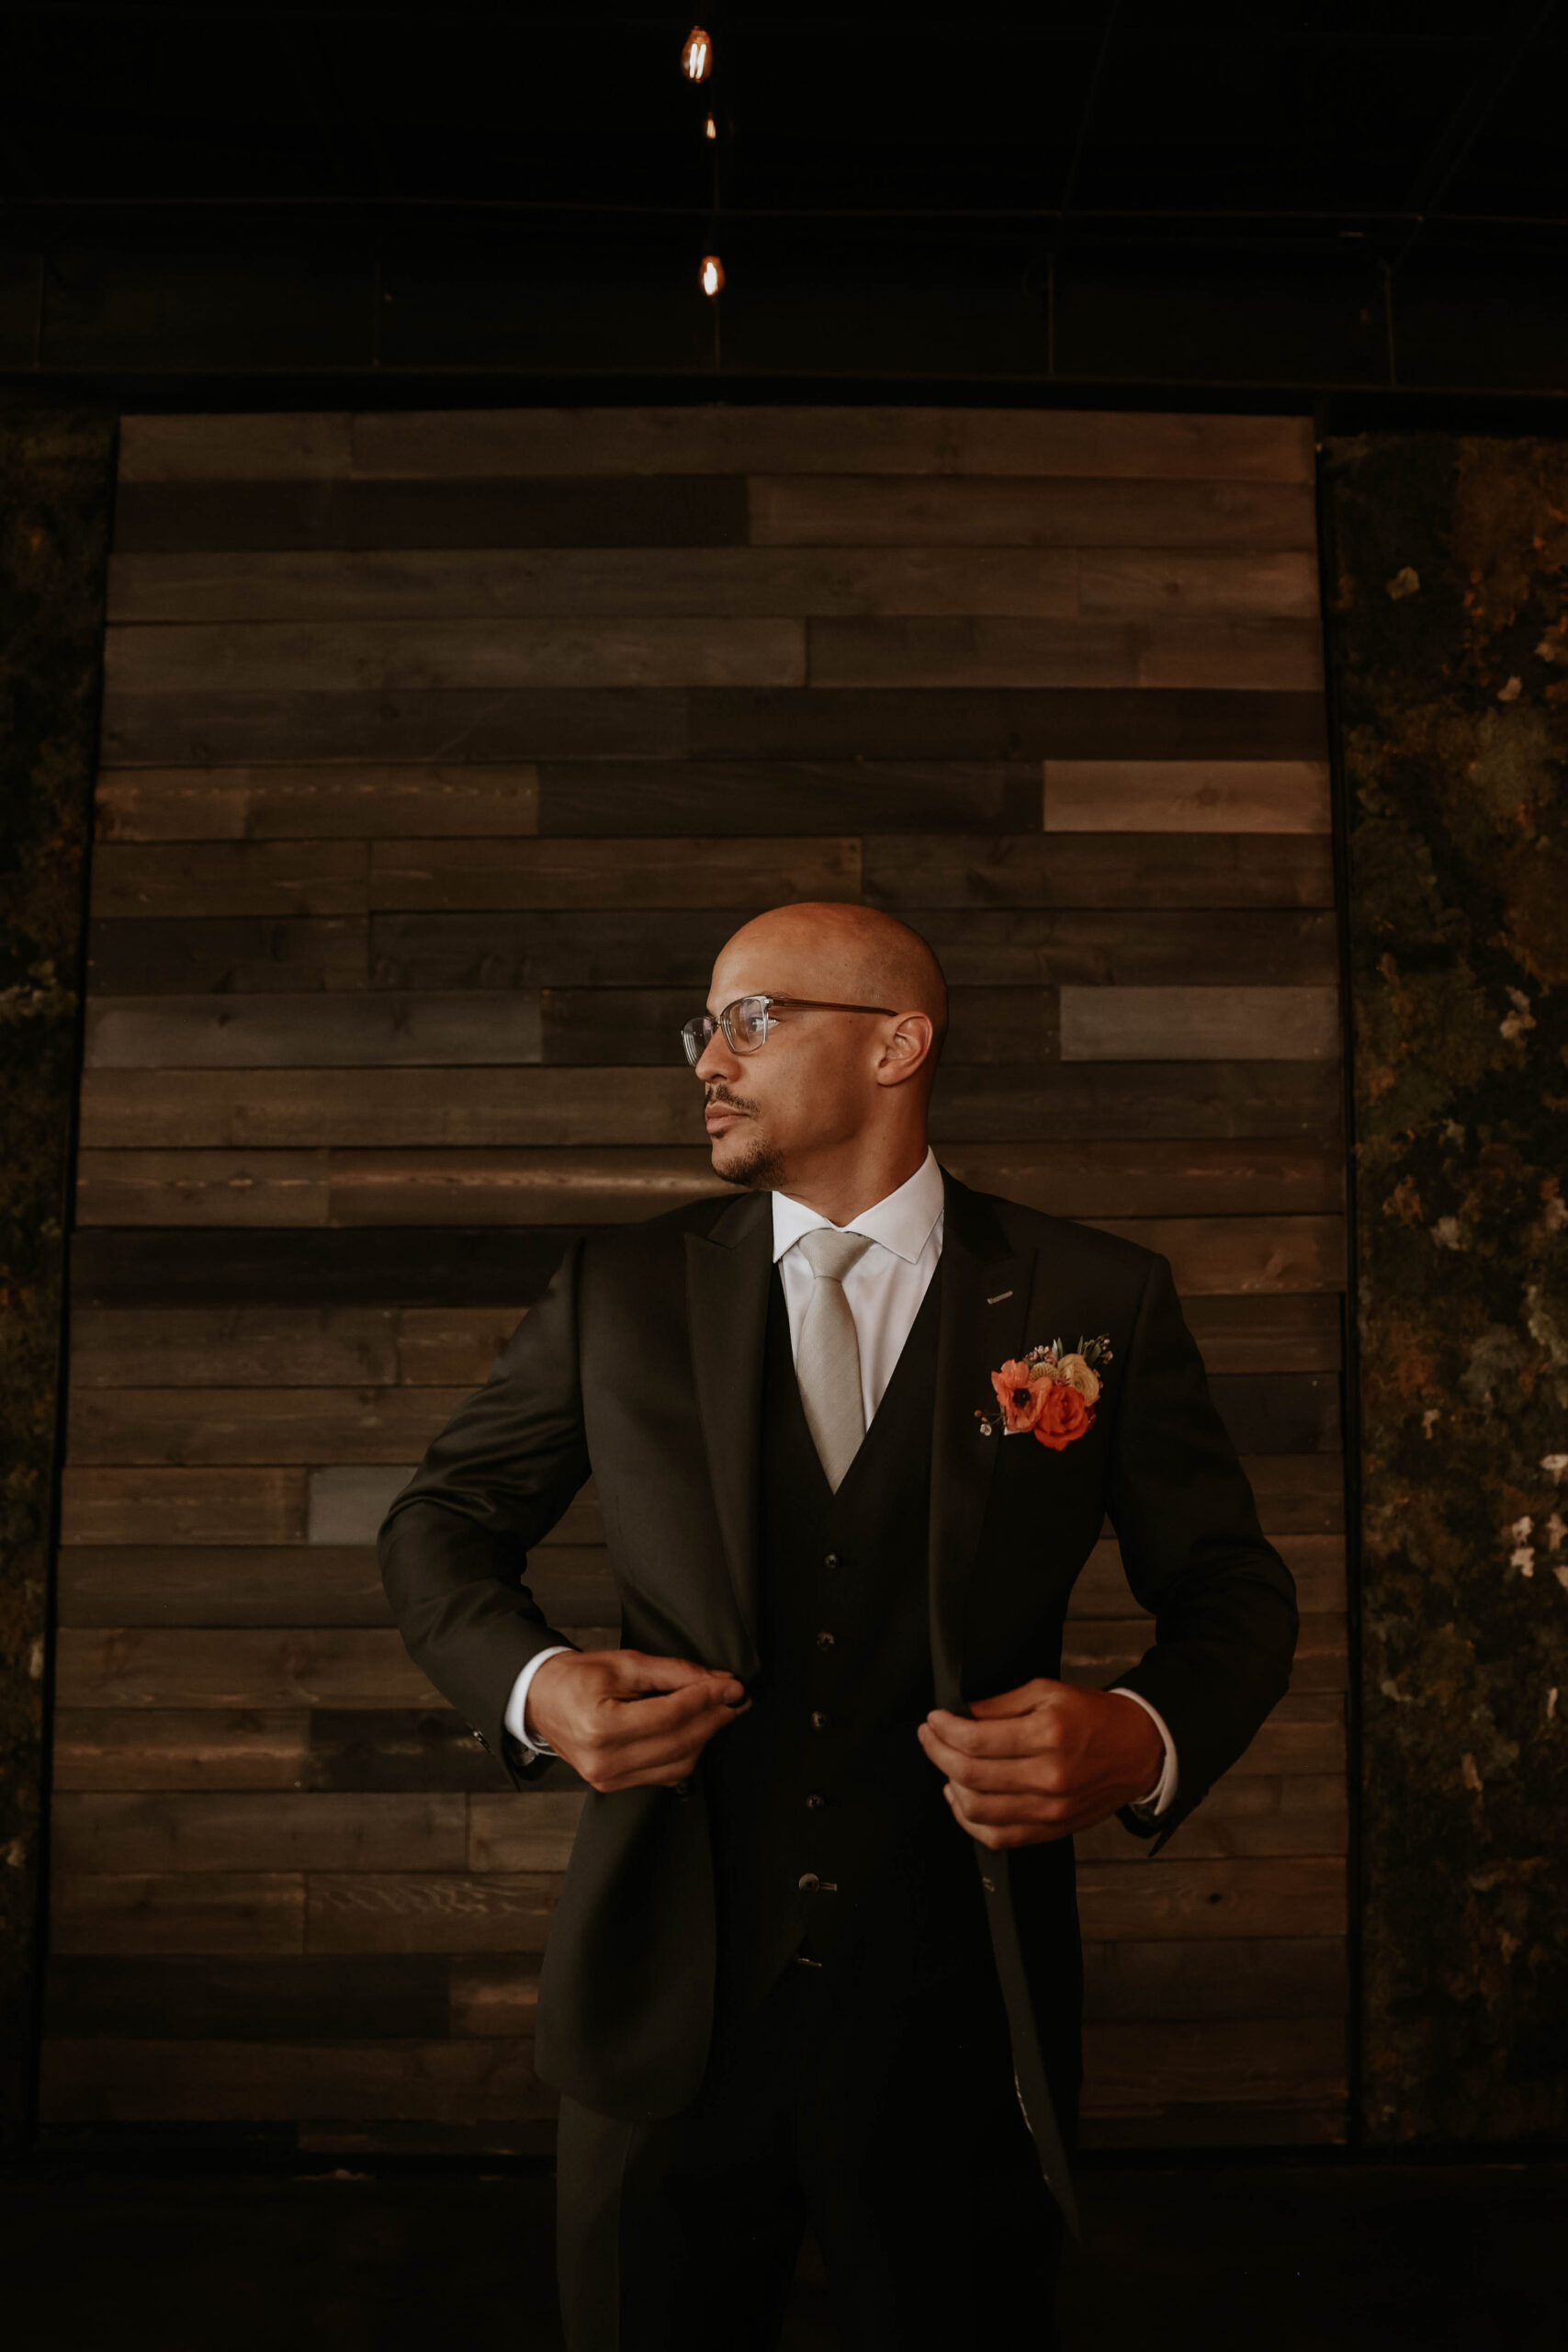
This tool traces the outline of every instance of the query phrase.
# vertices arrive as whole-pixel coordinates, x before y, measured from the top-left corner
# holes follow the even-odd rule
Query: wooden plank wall
[[[411,1664],[388,1620],[370,1545],[384,1503],[547,1278],[567,1227],[654,1212],[713,1184],[675,1024],[704,996],[714,948],[749,911],[806,895],[860,899],[908,914],[945,959],[955,1012],[934,1110],[941,1153],[963,1177],[1166,1250],[1304,1615],[1292,1689],[1249,1753],[1156,1861],[1113,1820],[1077,1842],[1088,1974],[1086,2141],[1100,2146],[1337,2141],[1346,2127],[1346,1749],[1339,1373],[1345,1242],[1336,949],[1310,439],[1304,418],[709,407],[703,410],[125,418],[114,543],[81,1136],[53,1770],[53,1901],[43,2093],[46,2129],[271,2129],[302,2149],[546,2147],[554,2105],[529,2065],[536,1968],[581,1797],[571,1772],[517,1795]],[[537,1555],[544,1606],[587,1641],[616,1639],[615,1598],[591,1492]],[[1107,1533],[1075,1595],[1066,1672],[1102,1683],[1149,1639]]]

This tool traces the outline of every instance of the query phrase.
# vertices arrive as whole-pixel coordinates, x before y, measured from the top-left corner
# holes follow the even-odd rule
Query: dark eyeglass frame
[[[689,1065],[694,1069],[716,1030],[721,1031],[734,1054],[744,1055],[759,1051],[776,1024],[773,1009],[779,1005],[808,1010],[829,1010],[874,1014],[890,1014],[897,1009],[882,1005],[852,1004],[776,996],[761,992],[750,992],[730,1001],[716,1016],[705,1012],[682,1024],[680,1034]],[[753,1042],[741,1043],[735,1035],[732,1017],[742,1005],[761,1006],[761,1035]]]

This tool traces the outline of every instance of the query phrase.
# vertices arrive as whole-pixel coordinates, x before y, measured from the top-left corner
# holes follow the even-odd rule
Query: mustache
[[[708,1107],[716,1104],[730,1108],[745,1115],[757,1115],[757,1106],[754,1102],[734,1095],[720,1086],[705,1091],[705,1114]]]

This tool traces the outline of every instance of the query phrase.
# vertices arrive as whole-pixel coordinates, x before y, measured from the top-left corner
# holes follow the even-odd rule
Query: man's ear
[[[934,1038],[934,1025],[930,1016],[918,1011],[901,1016],[883,1048],[875,1074],[879,1084],[891,1085],[904,1083],[930,1062]]]

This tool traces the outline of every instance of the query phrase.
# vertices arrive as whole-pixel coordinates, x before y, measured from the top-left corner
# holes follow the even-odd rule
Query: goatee
[[[753,1140],[737,1159],[724,1166],[716,1165],[714,1172],[725,1182],[739,1188],[770,1190],[782,1189],[784,1170],[781,1155],[759,1137]]]

